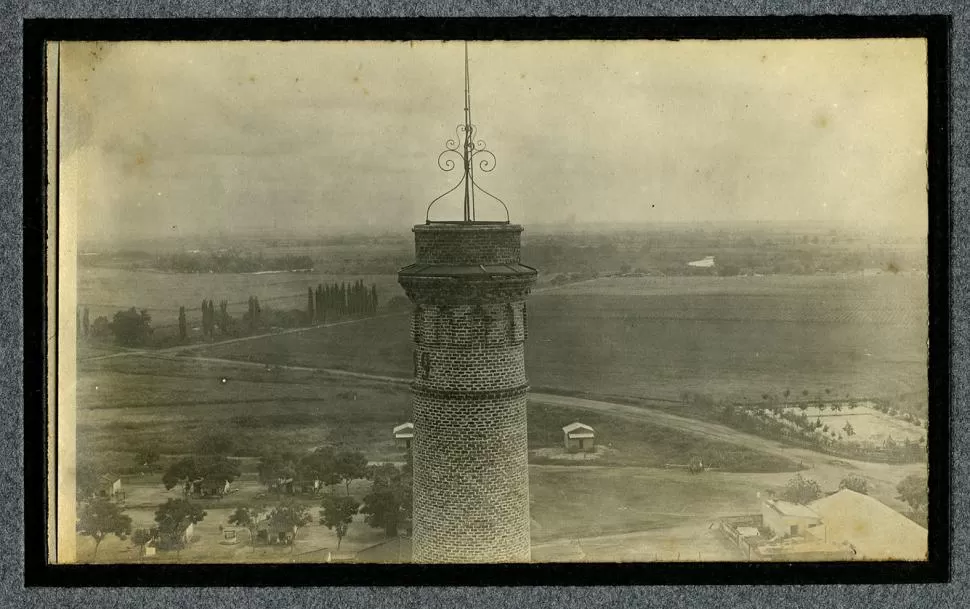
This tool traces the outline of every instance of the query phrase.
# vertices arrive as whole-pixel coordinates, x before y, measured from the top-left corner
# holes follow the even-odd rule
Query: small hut
[[[563,439],[565,449],[570,452],[586,451],[586,452],[594,450],[595,434],[593,428],[577,421],[563,427]]]
[[[392,431],[396,446],[400,449],[405,450],[410,450],[412,441],[414,436],[414,425],[410,421],[394,427]]]
[[[119,476],[112,474],[106,474],[100,476],[98,480],[98,488],[96,493],[99,498],[107,499],[120,500],[124,498],[124,493],[122,489],[122,482]]]

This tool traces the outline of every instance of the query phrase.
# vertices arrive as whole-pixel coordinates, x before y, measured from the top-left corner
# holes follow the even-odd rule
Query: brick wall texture
[[[519,262],[521,226],[505,224],[493,225],[467,225],[469,229],[450,230],[457,225],[418,225],[414,227],[416,262],[431,264],[455,264],[459,265],[500,264]]]
[[[414,470],[412,560],[427,563],[464,563],[527,562],[530,558],[528,463],[526,409],[528,388],[524,363],[524,342],[527,336],[526,298],[535,274],[495,279],[434,277],[433,273],[416,281],[409,279],[408,293],[414,303],[410,329],[414,347],[413,417],[415,435],[412,446]],[[415,226],[418,263],[474,267],[481,264],[519,263],[520,226],[455,224]],[[475,281],[475,290],[455,284]]]

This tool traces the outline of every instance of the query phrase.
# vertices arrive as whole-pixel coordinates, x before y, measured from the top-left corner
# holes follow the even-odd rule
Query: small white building
[[[187,545],[192,542],[194,535],[194,523],[189,523],[182,535],[182,539],[183,543]]]
[[[822,518],[816,511],[807,506],[780,500],[769,499],[762,503],[762,516],[764,526],[771,530],[774,535],[781,537],[811,536],[817,539],[824,539],[824,535],[819,528],[822,524]]]
[[[406,450],[410,450],[414,435],[414,426],[412,422],[407,422],[393,428],[392,433],[397,447]]]
[[[570,452],[581,451],[593,451],[595,442],[595,433],[592,427],[579,422],[574,422],[562,428],[564,445],[565,449]]]
[[[99,480],[97,493],[98,497],[108,499],[123,499],[122,481],[118,476],[111,474],[99,476]]]
[[[701,268],[713,268],[715,265],[715,256],[707,256],[703,258],[704,259],[688,262],[688,267]]]

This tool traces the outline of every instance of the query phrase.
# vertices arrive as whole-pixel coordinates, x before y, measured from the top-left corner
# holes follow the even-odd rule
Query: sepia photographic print
[[[733,563],[927,560],[929,495],[927,41],[921,38],[842,39],[465,41],[199,41],[64,42],[47,44],[49,210],[58,238],[49,263],[57,345],[51,368],[49,556],[52,563]]]

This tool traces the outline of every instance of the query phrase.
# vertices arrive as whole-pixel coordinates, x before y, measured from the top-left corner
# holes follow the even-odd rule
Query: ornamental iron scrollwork
[[[467,41],[465,47],[465,121],[456,126],[456,137],[446,141],[444,150],[438,155],[437,162],[439,169],[446,172],[454,171],[460,164],[463,172],[461,177],[454,186],[431,201],[426,209],[426,223],[431,223],[430,216],[431,208],[439,201],[459,188],[464,186],[464,222],[476,222],[475,194],[479,192],[498,202],[505,211],[507,224],[510,220],[509,211],[504,201],[484,189],[475,182],[475,166],[483,173],[489,173],[494,170],[497,164],[496,156],[488,149],[485,141],[477,138],[477,127],[471,120],[470,84],[468,66]]]

